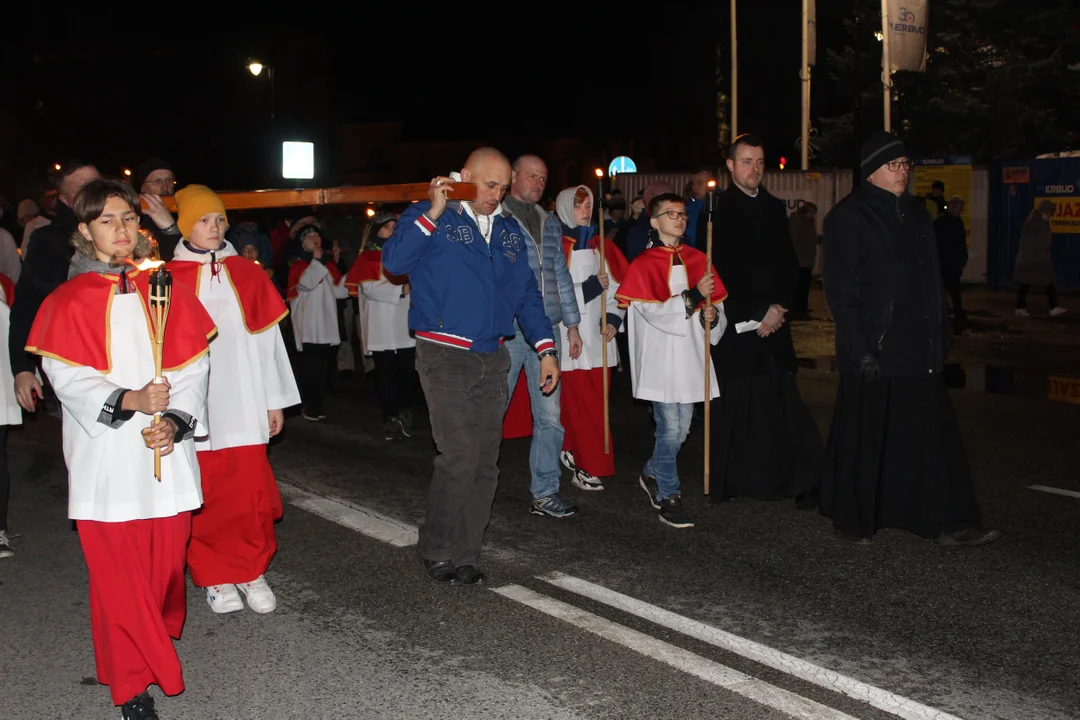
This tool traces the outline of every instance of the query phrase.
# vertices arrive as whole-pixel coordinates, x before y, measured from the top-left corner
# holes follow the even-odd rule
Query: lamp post
[[[258,77],[265,68],[270,85],[271,101],[271,119],[275,119],[275,94],[274,71],[271,66],[263,64],[256,60],[250,60],[247,66],[252,75]]]

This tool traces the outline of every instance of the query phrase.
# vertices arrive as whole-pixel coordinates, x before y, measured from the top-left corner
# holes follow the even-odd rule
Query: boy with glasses
[[[704,364],[706,326],[710,344],[717,344],[727,325],[722,305],[727,293],[703,253],[683,243],[688,215],[682,196],[665,192],[654,197],[648,207],[652,244],[632,263],[616,295],[620,307],[631,309],[627,312],[633,397],[651,401],[656,426],[654,451],[639,480],[660,520],[675,528],[688,528],[694,525],[682,507],[676,460],[689,431],[694,405],[704,399]],[[711,398],[719,397],[715,374],[711,375]]]

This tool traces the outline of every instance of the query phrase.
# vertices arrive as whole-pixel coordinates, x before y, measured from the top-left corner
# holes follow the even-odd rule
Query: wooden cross
[[[404,184],[291,190],[261,190],[217,193],[229,210],[316,206],[339,204],[355,204],[379,202],[386,203],[402,203],[428,199],[429,182]],[[456,183],[448,194],[448,199],[459,200],[475,200],[477,187],[471,183]],[[167,209],[176,213],[175,200],[171,195],[162,198]],[[147,209],[146,203],[142,201],[142,209]]]

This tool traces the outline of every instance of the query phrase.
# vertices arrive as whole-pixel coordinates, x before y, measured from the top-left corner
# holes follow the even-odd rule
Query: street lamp
[[[271,119],[275,119],[275,91],[274,72],[271,66],[263,64],[257,60],[250,60],[246,66],[253,76],[258,77],[265,68],[270,87],[271,99]]]

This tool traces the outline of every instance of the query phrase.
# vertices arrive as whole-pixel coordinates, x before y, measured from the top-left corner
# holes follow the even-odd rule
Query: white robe
[[[415,347],[415,338],[409,335],[408,314],[411,305],[410,296],[401,297],[402,286],[393,284],[385,278],[380,280],[359,283],[358,293],[363,345],[365,354],[369,355],[375,352]]]
[[[348,291],[344,284],[344,275],[336,284],[325,264],[317,260],[312,260],[299,279],[297,286],[298,297],[289,302],[295,343],[298,351],[303,351],[303,343],[318,344],[340,345],[341,341],[338,324],[336,300],[348,298]]]
[[[175,251],[174,260],[202,263],[198,285],[198,297],[217,327],[218,333],[210,342],[210,369],[207,424],[196,430],[196,450],[213,451],[237,447],[269,443],[268,411],[287,408],[300,403],[300,395],[278,324],[257,334],[250,333],[245,326],[237,295],[223,271],[213,280],[209,255],[193,253],[181,244]],[[223,258],[237,255],[227,241],[218,257]]]
[[[592,299],[589,303],[585,303],[582,286],[584,282],[600,271],[600,254],[598,249],[582,249],[572,251],[568,265],[574,284],[574,290],[581,317],[579,331],[583,347],[581,355],[576,359],[570,358],[569,353],[565,351],[560,359],[560,365],[563,372],[578,370],[587,370],[603,367],[603,344],[601,332],[601,295]],[[609,286],[606,292],[607,313],[614,314],[625,320],[625,311],[619,308],[615,295],[618,290],[619,285],[611,275],[609,266]],[[619,364],[617,344],[613,338],[608,344],[607,367],[612,368]],[[567,328],[560,322],[560,337],[566,337]]]
[[[688,288],[685,265],[673,265],[669,279],[669,288],[673,297],[662,303],[631,302],[628,315],[628,326],[633,394],[635,398],[663,403],[695,403],[704,401],[704,375],[705,333],[699,318],[700,310],[687,319],[685,305],[680,293]],[[727,325],[722,302],[716,306],[719,320],[710,333],[710,343],[716,345]],[[710,361],[710,398],[720,396],[714,368]]]
[[[160,483],[154,476],[154,452],[146,447],[140,430],[151,425],[153,417],[139,412],[116,430],[97,421],[107,400],[117,388],[139,390],[156,377],[152,349],[145,312],[137,293],[115,295],[111,303],[108,352],[113,365],[108,375],[90,367],[72,365],[49,357],[42,357],[43,367],[63,408],[63,451],[69,474],[69,515],[70,519],[114,522],[167,517],[202,506],[201,477],[193,439],[189,438],[175,445],[173,452],[161,458],[162,476]],[[209,358],[205,354],[181,370],[165,374],[171,385],[169,408],[185,412],[197,420],[196,433],[205,420]]]
[[[0,340],[3,344],[0,350],[0,425],[21,425],[23,421],[21,408],[18,404],[14,389],[14,381],[9,360],[8,340],[10,327],[10,299],[6,297],[3,286],[0,286]]]

